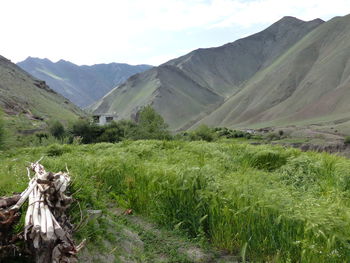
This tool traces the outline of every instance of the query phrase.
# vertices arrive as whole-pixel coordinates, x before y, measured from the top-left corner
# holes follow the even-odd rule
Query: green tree
[[[156,112],[152,107],[153,106],[148,105],[148,106],[143,107],[140,111],[138,115],[137,122],[138,125],[136,134],[135,135],[136,139],[169,139],[172,137],[167,129],[168,127],[161,115]]]
[[[61,122],[57,120],[52,122],[49,125],[49,130],[50,134],[54,136],[54,137],[58,139],[62,139],[64,137],[65,133],[65,129]]]
[[[110,123],[100,128],[104,130],[103,131],[101,135],[99,136],[98,141],[101,142],[111,142],[113,143],[121,141],[124,137],[124,132],[122,128],[119,124],[119,123],[113,121],[113,122]]]
[[[97,142],[99,137],[103,134],[104,128],[96,125],[95,123],[92,123],[85,119],[79,119],[71,125],[70,129],[70,133],[72,137],[73,138],[78,136],[82,138],[82,143],[86,144],[93,143]]]
[[[136,133],[137,133],[138,126],[134,121],[130,120],[121,120],[117,122],[119,128],[122,132],[122,137],[125,139],[130,139],[134,138]]]

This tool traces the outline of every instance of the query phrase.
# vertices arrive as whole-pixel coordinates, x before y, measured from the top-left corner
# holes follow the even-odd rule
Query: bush
[[[243,138],[250,139],[254,137],[251,133],[243,131],[238,130],[234,130],[224,127],[215,127],[214,130],[218,137],[229,138],[227,139],[234,138]]]
[[[202,140],[210,142],[214,141],[216,138],[217,137],[215,131],[206,125],[202,124],[204,125],[201,125],[190,134],[190,139],[193,140]]]
[[[90,123],[88,120],[82,119],[79,120],[73,123],[69,131],[72,138],[71,141],[73,141],[73,138],[78,136],[82,138],[82,143],[87,144],[97,142],[97,138],[102,135],[103,131],[104,131],[103,128],[93,123]]]
[[[60,156],[65,153],[70,152],[70,149],[68,145],[51,144],[48,148],[47,147],[46,154],[49,156]]]
[[[124,139],[130,139],[134,138],[137,131],[138,126],[137,125],[134,121],[128,120],[121,120],[116,123],[121,131],[122,137]]]
[[[101,135],[98,137],[97,141],[100,142],[111,142],[113,143],[121,141],[124,137],[124,134],[122,128],[115,122],[113,122],[103,127],[103,131]]]
[[[346,136],[344,140],[345,145],[346,144],[350,144],[350,136]]]
[[[156,112],[150,105],[149,105],[144,107],[139,111],[137,119],[137,129],[134,135],[134,139],[161,139],[166,140],[172,138],[168,130],[167,131],[168,125],[164,121],[161,115]]]
[[[36,138],[38,138],[39,142],[39,144],[41,144],[43,140],[44,139],[48,139],[49,136],[50,135],[44,132],[37,132],[39,133],[35,133]]]
[[[267,133],[266,139],[269,141],[278,140],[282,139],[279,137],[281,136],[275,133],[270,133],[268,135]]]
[[[61,122],[57,120],[52,122],[49,125],[49,130],[50,134],[54,136],[54,137],[58,139],[62,139],[64,137],[65,133],[65,129]]]

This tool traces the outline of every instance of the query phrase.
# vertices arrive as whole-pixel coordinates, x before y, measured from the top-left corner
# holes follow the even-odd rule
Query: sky
[[[294,16],[300,19],[307,21],[317,18],[328,20],[334,17],[350,14],[350,0],[0,0],[0,30],[1,34],[0,47],[0,54],[14,62],[22,61],[29,56],[49,59],[55,62],[61,59],[67,60],[79,65],[88,65],[115,62],[133,64],[143,64],[158,65],[171,59],[185,54],[195,49],[219,46],[260,31],[285,16]]]

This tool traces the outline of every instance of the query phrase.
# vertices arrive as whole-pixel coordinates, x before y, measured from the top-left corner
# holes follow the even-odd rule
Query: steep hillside
[[[140,65],[134,66],[126,64],[117,63],[105,64],[98,64],[91,66],[79,66],[67,61],[61,60],[55,63],[47,59],[42,59],[29,57],[25,60],[16,64],[37,78],[43,80],[54,90],[70,100],[77,105],[81,107],[86,107],[99,99],[107,93],[113,88],[122,83],[128,78],[133,75],[151,68],[151,66],[145,65]]]
[[[36,79],[4,57],[0,56],[0,106],[6,114],[6,119],[8,119],[8,125],[12,125],[15,130],[40,128],[43,122],[44,121],[52,118],[66,121],[76,119],[84,113],[62,96],[58,94],[47,86],[44,81]]]
[[[324,22],[318,19],[309,22],[305,22],[292,17],[285,17],[263,31],[217,48],[199,49],[179,58],[170,61],[158,67],[136,75],[126,81],[126,83],[116,88],[90,108],[95,113],[115,113],[121,118],[127,118],[135,114],[142,105],[152,104],[157,111],[161,113],[172,129],[179,129],[188,127],[221,105],[225,99],[239,91],[244,83],[261,70],[265,68],[311,31]]]
[[[204,118],[201,122],[213,125],[234,126],[246,127],[251,126],[273,126],[277,125],[317,123],[328,125],[349,125],[350,113],[350,15],[343,17],[337,17],[318,27],[272,64],[257,74],[245,84],[242,89],[228,100],[218,109],[208,117]]]

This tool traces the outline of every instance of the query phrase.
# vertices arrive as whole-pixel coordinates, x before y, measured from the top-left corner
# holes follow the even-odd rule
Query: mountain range
[[[135,66],[121,63],[99,64],[88,66],[85,65],[79,66],[68,61],[60,60],[55,63],[47,59],[28,57],[27,59],[16,64],[21,67],[21,68],[37,78],[45,81],[53,90],[62,95],[81,108],[88,106],[102,97],[112,89],[118,85],[126,81],[126,79],[135,74],[151,68],[149,65],[137,65]]]
[[[117,115],[120,119],[133,117],[142,106],[150,104],[162,115],[173,130],[187,129],[199,123],[206,123],[212,125],[236,126],[242,124],[256,124],[268,118],[256,117],[260,110],[267,110],[283,102],[295,92],[296,87],[306,75],[317,51],[311,48],[297,58],[291,52],[304,49],[301,45],[306,39],[314,38],[315,30],[321,28],[327,28],[330,22],[325,23],[319,19],[306,22],[293,17],[284,17],[263,31],[220,47],[195,50],[181,57],[172,60],[159,66],[133,76],[110,92],[89,108],[96,114],[108,113]],[[282,68],[281,59],[289,62],[290,71],[277,74],[276,70]],[[265,78],[264,86],[261,88],[262,83],[256,84],[259,78],[270,76],[269,80]],[[263,104],[263,108],[257,108],[249,116],[248,112],[259,104]],[[263,101],[266,94],[269,94],[269,100]],[[274,91],[277,85],[280,92]],[[280,84],[277,79],[283,80]],[[249,92],[249,95],[241,95]]]
[[[120,119],[134,118],[143,106],[150,105],[162,115],[172,130],[184,130],[193,128],[201,124],[239,128],[257,128],[273,126],[308,125],[316,125],[350,133],[350,15],[342,17],[336,17],[326,22],[319,19],[303,21],[294,17],[284,17],[261,32],[215,48],[198,49],[178,58],[169,61],[157,67],[139,66],[139,73],[133,74],[128,78],[116,74],[121,66],[116,63],[91,66],[78,66],[64,60],[54,63],[48,60],[30,58],[18,64],[25,68],[28,64],[33,71],[54,81],[61,89],[54,85],[59,93],[70,95],[81,108],[93,102],[87,109],[94,114],[111,114]],[[32,78],[29,82],[42,84],[50,94],[57,94],[37,79]],[[111,89],[118,80],[122,83]],[[10,103],[17,106],[23,104]],[[6,104],[7,99],[1,103]]]
[[[350,122],[350,15],[343,17],[337,17],[319,26],[299,41],[291,48],[287,50],[270,65],[257,73],[245,83],[241,90],[232,96],[217,109],[200,121],[212,125],[229,126],[234,125],[244,127],[257,125],[262,126],[270,126],[294,124],[329,124],[349,132]]]

